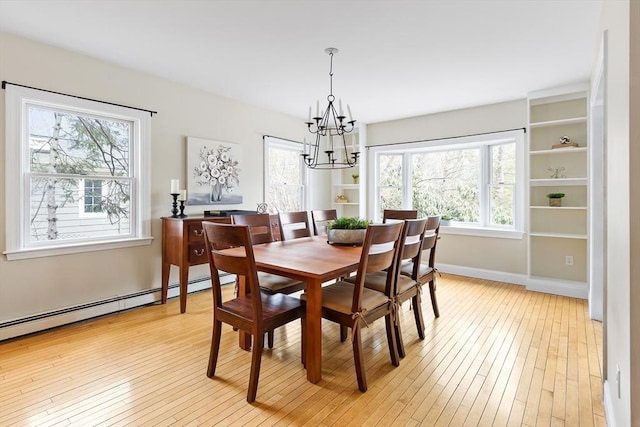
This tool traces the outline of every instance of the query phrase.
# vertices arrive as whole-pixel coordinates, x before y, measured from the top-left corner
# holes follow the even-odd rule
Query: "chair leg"
[[[393,324],[395,336],[395,338],[397,346],[397,351],[400,358],[405,358],[406,354],[404,346],[402,333],[401,328],[401,323],[399,318],[398,322]]]
[[[215,321],[214,319],[209,361],[207,371],[207,375],[210,379],[214,376],[216,368],[219,351],[220,346],[221,338],[222,325],[220,321]]]
[[[271,330],[267,332],[267,340],[268,348],[271,349],[273,348],[274,336],[274,330]]]
[[[256,397],[261,363],[261,358],[263,349],[264,341],[264,334],[257,334],[253,337],[254,341],[252,349],[252,358],[250,375],[248,391],[247,396],[247,402],[254,402]]]
[[[353,350],[355,366],[359,390],[362,392],[367,392],[367,386],[365,373],[363,353],[362,348],[360,328],[358,326],[352,329],[353,339]]]
[[[425,339],[425,329],[424,322],[422,314],[421,301],[420,293],[418,291],[418,294],[412,298],[412,303],[416,325],[419,337],[421,340]]]
[[[346,326],[342,325],[340,325],[340,341],[343,342],[346,340],[348,333],[348,329]]]
[[[392,318],[390,314],[385,316],[385,323],[387,335],[389,351],[392,365],[397,367],[400,363],[399,351],[398,349],[397,340],[396,327]]]
[[[437,319],[440,316],[437,301],[436,295],[436,291],[435,276],[433,280],[429,282],[429,286],[431,301],[432,306],[434,314],[434,315]]]

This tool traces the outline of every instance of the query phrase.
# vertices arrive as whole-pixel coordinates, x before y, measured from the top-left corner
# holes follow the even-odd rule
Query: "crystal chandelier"
[[[346,145],[345,134],[352,132],[356,121],[352,116],[350,106],[346,104],[349,118],[347,122],[342,107],[342,100],[338,100],[338,112],[334,105],[335,97],[332,92],[333,86],[332,82],[333,74],[332,68],[333,62],[333,55],[338,52],[338,48],[328,48],[324,50],[330,57],[330,92],[327,97],[328,105],[321,116],[319,102],[317,100],[315,117],[311,117],[312,111],[310,105],[306,124],[310,133],[315,134],[315,141],[309,144],[305,142],[302,156],[305,164],[311,169],[337,169],[353,167],[357,164],[359,153],[355,144],[355,137],[353,137],[350,150]]]

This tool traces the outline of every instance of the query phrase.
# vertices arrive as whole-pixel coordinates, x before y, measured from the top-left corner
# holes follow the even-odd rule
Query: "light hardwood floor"
[[[586,301],[525,291],[521,286],[444,274],[437,282],[441,317],[434,320],[428,298],[423,302],[427,331],[425,341],[418,340],[409,303],[401,311],[407,356],[396,369],[390,364],[383,321],[376,322],[363,332],[369,390],[365,393],[358,392],[350,342],[340,343],[338,326],[325,321],[323,328],[323,379],[318,385],[309,384],[300,361],[300,330],[298,321],[276,331],[274,349],[264,351],[257,401],[251,405],[245,401],[251,354],[238,348],[236,333],[225,327],[216,379],[206,377],[211,328],[211,293],[190,294],[187,313],[180,315],[177,300],[77,324],[0,344],[0,426],[103,425],[327,425],[558,426],[605,426],[601,389],[602,324],[589,320]]]

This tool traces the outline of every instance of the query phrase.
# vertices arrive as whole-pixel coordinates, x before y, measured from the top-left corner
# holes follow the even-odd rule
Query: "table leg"
[[[163,261],[162,266],[162,278],[161,299],[161,303],[164,304],[167,302],[168,286],[170,272],[170,268],[171,264]]]
[[[307,284],[306,292],[307,296],[306,303],[306,335],[305,339],[306,345],[306,358],[307,380],[313,383],[318,383],[322,378],[322,302],[321,281],[315,281],[311,280]]]
[[[188,278],[189,266],[188,265],[184,266],[179,266],[179,277],[180,299],[180,312],[185,313],[186,309],[188,286]]]
[[[251,348],[251,335],[242,330],[239,330],[239,344],[240,348],[249,351]],[[247,290],[246,281],[244,276],[237,276],[238,295],[247,295]]]

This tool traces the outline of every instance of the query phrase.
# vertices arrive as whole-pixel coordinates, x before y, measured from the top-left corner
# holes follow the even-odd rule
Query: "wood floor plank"
[[[300,324],[295,322],[276,330],[274,348],[264,350],[256,403],[245,402],[251,354],[237,348],[237,333],[227,326],[223,329],[220,355],[215,378],[205,377],[211,336],[211,293],[206,291],[190,295],[188,313],[179,314],[178,300],[119,313],[0,343],[0,426],[102,425],[107,426],[141,425],[170,426],[234,425],[383,426],[606,426],[602,401],[602,324],[589,319],[586,301],[526,291],[521,286],[445,274],[437,279],[441,318],[433,318],[427,293],[423,302],[426,325],[426,339],[419,340],[409,303],[401,307],[400,317],[407,354],[398,367],[391,366],[383,322],[375,322],[363,331],[363,345],[369,390],[365,393],[358,391],[350,342],[340,343],[337,325],[323,321],[323,380],[310,385],[300,361]],[[232,298],[231,287],[225,289],[224,298]]]

